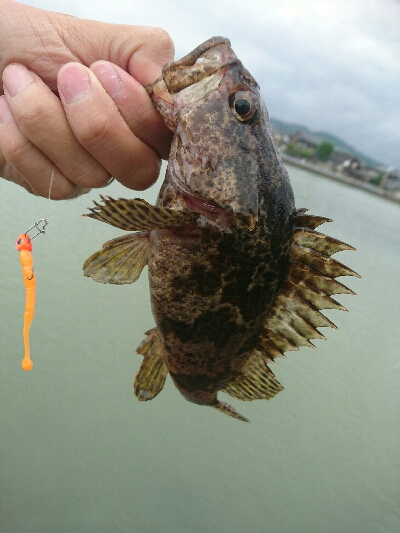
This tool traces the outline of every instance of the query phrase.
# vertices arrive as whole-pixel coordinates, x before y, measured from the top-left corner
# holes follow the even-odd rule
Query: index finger
[[[142,141],[149,146],[163,159],[168,158],[172,137],[172,133],[167,127],[159,112],[154,107],[151,100],[148,95],[146,90],[137,80],[126,72],[121,68],[107,61],[99,61],[92,64],[90,68],[94,73],[106,91],[113,100],[122,116],[132,132]]]

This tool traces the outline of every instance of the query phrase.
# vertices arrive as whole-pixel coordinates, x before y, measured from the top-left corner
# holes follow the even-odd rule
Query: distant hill
[[[292,135],[300,130],[308,133],[318,138],[322,141],[325,140],[333,143],[335,147],[335,150],[347,153],[352,155],[358,159],[362,163],[373,166],[379,166],[383,164],[366,155],[353,147],[338,137],[326,132],[317,132],[310,129],[303,125],[294,123],[290,123],[271,118],[270,120],[272,125],[273,132],[285,135]]]

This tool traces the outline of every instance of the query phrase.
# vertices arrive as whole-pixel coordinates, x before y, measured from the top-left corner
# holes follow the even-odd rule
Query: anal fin
[[[147,401],[152,399],[160,393],[164,386],[168,374],[168,370],[164,361],[162,351],[162,346],[159,337],[157,328],[154,328],[146,333],[147,336],[137,349],[137,353],[144,356],[141,366],[134,380],[134,392],[139,401]]]
[[[142,199],[116,199],[101,196],[104,206],[94,201],[95,207],[89,209],[90,213],[82,216],[90,217],[127,231],[138,231],[173,228],[194,224],[201,214],[193,211],[185,211],[153,206]]]
[[[102,249],[96,252],[87,259],[83,265],[84,275],[90,277],[96,281],[101,283],[124,284],[136,282],[148,260],[149,243],[148,232],[137,232],[113,239],[107,242],[103,245]]]

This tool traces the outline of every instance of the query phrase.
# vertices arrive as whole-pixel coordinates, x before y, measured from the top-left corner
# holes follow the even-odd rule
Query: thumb
[[[161,73],[162,67],[167,63],[173,60],[174,54],[174,45],[167,32],[159,28],[113,24],[77,19],[72,19],[76,30],[71,32],[71,20],[68,21],[66,32],[62,21],[58,29],[65,44],[75,56],[79,58],[81,62],[87,66],[98,60],[106,60],[119,66],[131,74],[144,86],[154,81]]]

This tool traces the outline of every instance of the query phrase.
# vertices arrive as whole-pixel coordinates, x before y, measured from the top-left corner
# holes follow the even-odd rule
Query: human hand
[[[143,86],[160,76],[162,66],[173,58],[173,45],[167,34],[161,29],[110,24],[78,19],[65,15],[48,12],[8,0],[0,0],[0,74],[2,74],[4,95],[0,97],[0,176],[20,184],[29,191],[42,196],[48,196],[50,179],[54,169],[51,198],[62,199],[74,197],[91,188],[104,186],[112,175],[127,187],[141,190],[149,186],[158,178],[160,159],[168,156],[171,134],[154,108]]]

